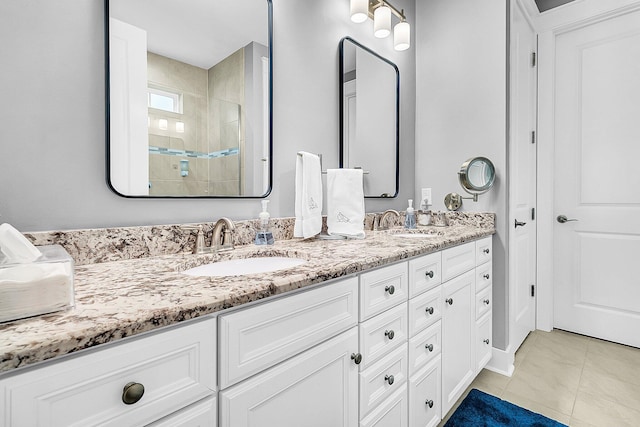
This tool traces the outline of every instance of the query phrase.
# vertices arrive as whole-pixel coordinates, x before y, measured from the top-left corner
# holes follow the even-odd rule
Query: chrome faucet
[[[216,251],[225,251],[234,249],[233,236],[236,228],[232,220],[222,216],[214,225],[211,247]]]
[[[374,219],[374,230],[385,230],[389,229],[388,220],[389,216],[394,215],[398,218],[400,217],[399,212],[393,209],[387,209],[384,213],[377,215]]]

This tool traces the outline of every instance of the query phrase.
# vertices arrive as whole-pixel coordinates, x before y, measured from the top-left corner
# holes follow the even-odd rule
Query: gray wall
[[[417,19],[419,23],[416,36],[417,76],[416,139],[416,199],[420,197],[420,187],[432,187],[435,210],[444,210],[444,196],[451,191],[467,196],[458,182],[457,171],[466,159],[476,156],[485,156],[492,160],[497,170],[496,184],[491,191],[479,197],[479,201],[464,200],[462,211],[488,211],[497,213],[497,232],[493,240],[493,345],[504,350],[508,344],[508,297],[506,251],[508,241],[507,216],[507,48],[507,0],[436,0],[418,1]]]
[[[0,6],[0,96],[0,222],[8,222],[22,231],[33,231],[80,228],[211,221],[221,216],[238,219],[255,218],[261,209],[258,200],[147,200],[122,198],[111,192],[106,185],[105,172],[104,42],[103,5],[100,0],[1,0]],[[400,196],[393,200],[367,200],[367,212],[393,208],[403,209],[414,188],[415,70],[415,51],[394,52],[391,39],[377,40],[372,33],[372,21],[354,25],[349,18],[349,2],[345,0],[327,0],[319,2],[292,0],[274,0],[274,182],[270,208],[273,216],[293,216],[295,153],[300,150],[323,153],[324,167],[337,167],[339,142],[338,43],[342,37],[349,35],[397,64],[401,74],[401,153]],[[415,32],[414,0],[395,0],[394,5],[404,10]]]

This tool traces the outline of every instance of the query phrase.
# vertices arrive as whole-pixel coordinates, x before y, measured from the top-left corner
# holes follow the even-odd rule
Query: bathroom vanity
[[[210,258],[181,254],[80,266],[76,268],[77,310],[42,319],[34,318],[3,325],[0,331],[3,349],[0,379],[1,409],[0,426],[48,425],[53,426],[193,426],[259,427],[286,426],[436,426],[491,357],[491,271],[493,227],[452,226],[426,237],[402,237],[386,232],[369,232],[363,241],[278,241],[274,247],[259,252],[255,247],[238,248],[236,256],[294,255],[308,260],[302,267],[263,274],[222,278],[188,277],[180,272]],[[142,306],[116,309],[127,296]]]

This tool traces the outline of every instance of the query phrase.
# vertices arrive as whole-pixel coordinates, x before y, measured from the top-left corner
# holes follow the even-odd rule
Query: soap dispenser
[[[270,215],[267,210],[267,206],[270,200],[262,200],[262,211],[259,215],[259,222],[258,229],[256,233],[255,242],[256,245],[274,245],[274,240],[273,235],[270,229]]]
[[[409,198],[408,202],[408,206],[406,210],[405,219],[405,228],[408,229],[415,229],[416,227],[416,220],[415,211],[413,207],[413,200]]]

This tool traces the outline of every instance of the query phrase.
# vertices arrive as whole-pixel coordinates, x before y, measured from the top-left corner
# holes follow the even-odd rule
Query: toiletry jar
[[[0,323],[62,310],[69,308],[74,306],[74,296],[73,275],[74,267],[73,260],[61,245],[38,246],[42,255],[32,263],[11,263],[0,255]]]

